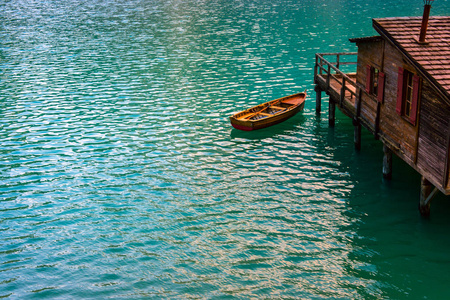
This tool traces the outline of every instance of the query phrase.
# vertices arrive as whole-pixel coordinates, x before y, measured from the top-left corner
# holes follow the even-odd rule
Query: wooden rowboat
[[[249,131],[263,128],[277,124],[286,120],[298,113],[299,111],[303,110],[305,101],[307,94],[304,92],[288,96],[261,104],[245,110],[230,116],[230,121],[233,127],[240,130]]]

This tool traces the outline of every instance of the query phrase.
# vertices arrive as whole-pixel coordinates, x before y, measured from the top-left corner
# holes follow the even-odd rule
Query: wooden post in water
[[[359,121],[355,121],[356,124],[354,126],[354,145],[356,150],[360,150],[361,148],[361,125]]]
[[[385,144],[383,144],[383,150],[384,154],[383,161],[383,170],[382,168],[383,176],[384,178],[390,180],[392,177],[392,152],[390,148]]]
[[[381,106],[379,102],[377,104],[376,116],[375,121],[374,132],[374,136],[377,141],[379,138],[379,126],[380,122]]]
[[[335,125],[335,109],[336,105],[334,101],[333,101],[330,96],[329,101],[329,125],[330,127],[334,127]]]
[[[421,190],[419,206],[419,210],[422,216],[428,217],[430,215],[430,211],[431,201],[436,195],[438,192],[438,190],[435,186],[433,190],[433,185],[423,176],[422,175],[421,182]]]
[[[316,93],[316,114],[320,114],[321,112],[321,93],[322,91],[318,85],[316,85],[314,89]]]
[[[421,182],[421,190],[419,206],[419,210],[422,216],[429,216],[430,214],[430,207],[431,201],[427,200],[431,193],[432,187],[431,183],[424,177],[422,175]]]
[[[362,89],[358,89],[358,96],[355,103],[355,108],[356,112],[355,116],[353,120],[354,130],[354,143],[356,151],[361,149],[361,124],[359,119],[360,117],[361,105]]]

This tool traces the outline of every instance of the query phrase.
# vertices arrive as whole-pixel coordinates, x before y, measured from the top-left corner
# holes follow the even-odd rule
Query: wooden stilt
[[[429,216],[430,214],[430,200],[427,201],[427,200],[431,193],[432,187],[431,183],[424,177],[422,175],[421,182],[421,190],[419,206],[419,210],[421,215],[424,216]]]
[[[316,85],[314,89],[316,93],[316,114],[320,114],[321,112],[321,95],[322,91],[318,85]]]
[[[335,125],[335,109],[336,105],[334,101],[333,101],[330,96],[329,103],[329,125],[330,127],[334,127]]]
[[[374,130],[374,136],[377,141],[379,138],[380,117],[381,111],[381,105],[378,101],[377,105],[376,116]]]
[[[354,130],[354,143],[356,151],[361,149],[361,124],[359,120],[360,118],[361,105],[362,95],[362,89],[359,88],[357,92],[357,99],[355,102],[355,109],[356,113],[353,120]]]
[[[433,190],[433,185],[426,178],[422,176],[421,181],[421,190],[419,206],[419,210],[422,216],[428,217],[430,214],[430,208],[432,199],[435,197],[438,192],[438,190],[435,186]]]
[[[392,152],[390,148],[384,144],[383,147],[384,156],[383,159],[383,170],[382,170],[384,178],[390,180],[392,177]]]
[[[356,122],[356,124],[354,126],[354,145],[356,150],[360,150],[361,148],[361,126],[360,122]]]

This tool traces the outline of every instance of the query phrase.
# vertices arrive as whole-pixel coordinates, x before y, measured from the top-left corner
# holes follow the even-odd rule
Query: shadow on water
[[[230,135],[231,139],[239,139],[258,140],[262,140],[275,137],[278,135],[287,134],[292,131],[301,130],[307,117],[300,112],[300,113],[289,119],[281,123],[265,128],[257,130],[251,131],[245,131],[239,130],[232,128]]]
[[[448,271],[450,264],[447,253],[450,246],[448,235],[450,228],[450,220],[448,216],[450,209],[449,198],[440,193],[432,202],[430,219],[421,217],[418,210],[420,190],[420,175],[398,157],[393,156],[393,177],[390,181],[383,179],[381,170],[383,156],[382,143],[363,129],[362,148],[359,152],[353,148],[353,134],[351,122],[338,115],[335,128],[328,128],[320,118],[316,119],[317,133],[325,137],[322,142],[323,149],[332,149],[335,160],[340,162],[339,168],[350,175],[349,182],[353,182],[354,186],[346,198],[347,208],[341,213],[348,218],[349,223],[341,228],[346,237],[343,242],[348,244],[352,250],[348,255],[346,270],[349,276],[364,280],[364,286],[359,286],[356,281],[354,287],[363,298],[377,297],[395,299],[410,297],[420,299],[440,299],[450,297],[450,292],[447,287],[449,278]]]

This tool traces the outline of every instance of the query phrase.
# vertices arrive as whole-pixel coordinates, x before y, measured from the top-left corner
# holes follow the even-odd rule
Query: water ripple
[[[301,114],[273,128],[250,133],[231,129],[227,117],[234,112],[267,100],[305,90],[313,94],[312,71],[314,56],[325,45],[333,51],[355,50],[347,44],[348,31],[364,37],[359,13],[371,14],[392,5],[357,2],[358,13],[325,1],[313,1],[276,3],[231,1],[66,1],[8,2],[0,4],[2,26],[0,52],[0,215],[0,297],[11,298],[322,298],[387,298],[391,295],[409,295],[411,287],[400,282],[387,283],[387,279],[403,273],[377,261],[384,251],[375,244],[380,240],[404,250],[395,237],[378,235],[363,222],[372,212],[378,217],[374,197],[389,199],[385,194],[365,195],[381,184],[370,176],[369,187],[360,188],[359,176],[368,177],[361,169],[356,177],[354,160],[365,160],[353,151],[347,123],[342,120],[342,131],[330,134],[324,119],[316,118],[310,99]],[[397,223],[379,216],[380,228],[400,228]],[[377,167],[369,160],[363,164],[372,170]]]

